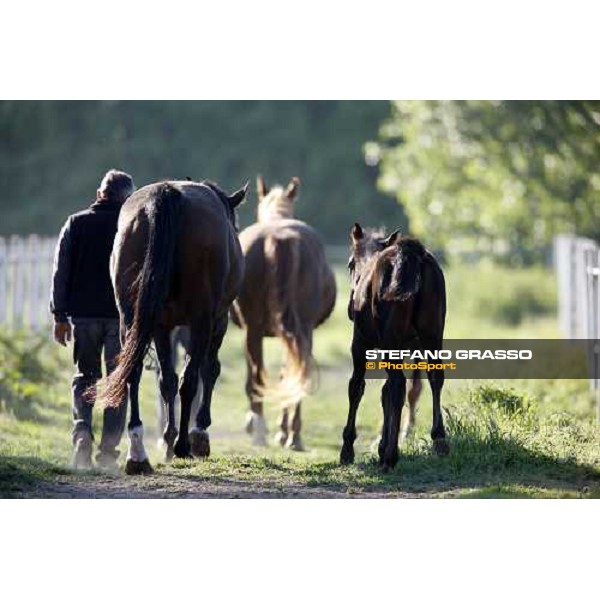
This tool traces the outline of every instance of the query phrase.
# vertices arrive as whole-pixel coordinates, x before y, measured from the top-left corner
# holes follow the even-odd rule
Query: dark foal
[[[122,350],[117,367],[109,378],[103,398],[110,405],[115,405],[129,389],[131,411],[128,428],[130,443],[126,472],[130,474],[144,473],[152,471],[143,443],[143,429],[139,411],[138,390],[144,357],[152,340],[154,340],[160,371],[159,386],[168,411],[164,438],[167,448],[167,457],[209,456],[210,452],[208,429],[211,423],[211,397],[220,369],[218,354],[227,326],[229,309],[240,288],[243,275],[243,258],[235,226],[235,207],[244,200],[246,187],[229,196],[213,184],[188,181],[170,181],[147,186],[135,192],[122,207],[111,259],[111,276],[121,319]],[[190,340],[179,390],[181,408],[179,433],[176,427],[174,406],[178,380],[172,361],[171,330],[177,326],[189,326]],[[188,431],[192,403],[201,378],[203,386],[202,400],[195,420],[196,426]]]
[[[398,230],[386,238],[375,232],[365,231],[356,223],[352,230],[352,255],[349,263],[352,289],[347,313],[354,324],[352,345],[353,373],[349,383],[349,415],[343,434],[343,445],[339,459],[343,465],[354,461],[354,442],[356,438],[356,414],[365,388],[366,349],[402,349],[437,350],[442,349],[446,310],[445,280],[441,268],[432,254],[416,239],[401,236]],[[378,449],[380,463],[384,469],[393,468],[398,460],[398,443],[402,410],[406,391],[406,379],[402,371],[388,370],[387,379],[383,387],[381,397],[384,419],[382,434]],[[427,372],[433,398],[433,424],[431,432],[435,453],[445,456],[449,451],[441,408],[441,392],[444,381],[443,369]]]

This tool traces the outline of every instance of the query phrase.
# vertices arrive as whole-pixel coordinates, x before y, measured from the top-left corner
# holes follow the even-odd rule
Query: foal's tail
[[[125,290],[126,294],[130,292],[133,311],[133,321],[129,323],[117,366],[108,379],[102,398],[107,405],[118,406],[126,395],[128,382],[134,370],[139,367],[150,345],[154,328],[167,297],[174,266],[177,240],[182,214],[182,196],[179,190],[167,183],[162,183],[151,192],[146,205],[146,213],[148,221],[148,235],[145,258],[133,290]]]
[[[377,266],[378,277],[374,278],[377,282],[378,294],[384,301],[404,301],[416,295],[420,288],[421,282],[421,273],[422,261],[426,251],[420,242],[411,238],[404,238],[398,242],[396,254],[390,257],[390,260],[382,260]]]
[[[311,376],[313,371],[312,344],[312,332],[310,324],[303,324],[298,309],[299,285],[301,248],[299,239],[295,238],[279,239],[274,236],[268,236],[265,240],[265,255],[267,262],[269,276],[268,287],[268,311],[276,323],[276,333],[286,348],[287,360],[280,382],[266,391],[271,394],[298,399],[310,392]]]

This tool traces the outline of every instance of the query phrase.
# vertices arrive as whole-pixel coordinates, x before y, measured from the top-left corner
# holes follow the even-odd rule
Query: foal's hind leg
[[[366,370],[365,357],[366,348],[357,338],[356,332],[352,344],[353,372],[348,385],[349,408],[346,426],[343,431],[343,444],[340,455],[340,464],[349,464],[354,462],[355,455],[354,450],[354,443],[356,439],[356,418],[359,405],[364,393],[365,385],[365,372]]]
[[[398,460],[398,441],[402,407],[403,408],[406,385],[406,380],[404,374],[400,372],[389,371],[387,380],[382,391],[382,403],[384,410],[384,421],[382,441],[379,450],[380,462],[385,470],[394,467]]]
[[[262,388],[264,385],[263,376],[264,370],[262,340],[262,334],[253,329],[247,328],[246,332],[245,351],[247,366],[246,392],[250,406],[250,411],[247,418],[246,431],[252,435],[252,444],[259,446],[267,446],[267,428],[263,410],[263,393]]]
[[[167,411],[167,418],[165,428],[163,432],[163,438],[166,445],[166,459],[169,460],[173,457],[174,452],[173,447],[177,434],[177,429],[175,425],[175,400],[177,393],[177,377],[173,363],[173,352],[170,333],[168,329],[161,327],[155,332],[154,339],[158,361],[160,366],[159,383],[161,395]]]

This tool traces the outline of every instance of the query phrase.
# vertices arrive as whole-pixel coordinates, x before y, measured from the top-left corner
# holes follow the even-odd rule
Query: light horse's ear
[[[249,186],[249,182],[245,182],[247,183],[241,188],[228,197],[228,202],[232,209],[234,209],[242,203],[246,199],[247,191]]]
[[[401,236],[401,232],[399,228],[391,234],[380,243],[382,243],[384,248],[386,248],[398,242]]]
[[[294,200],[297,195],[300,184],[300,179],[297,177],[292,177],[285,191],[285,194],[289,200]]]
[[[258,175],[256,180],[257,192],[258,199],[261,200],[268,194],[268,189],[265,180],[262,175]]]
[[[353,244],[355,244],[359,242],[364,236],[364,232],[362,228],[359,223],[354,223],[353,227],[351,231],[351,237]]]

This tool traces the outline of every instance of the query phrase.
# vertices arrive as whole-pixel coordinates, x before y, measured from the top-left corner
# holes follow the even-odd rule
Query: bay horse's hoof
[[[353,464],[355,459],[354,448],[350,447],[343,446],[340,455],[340,465],[346,465]]]
[[[450,451],[450,446],[448,441],[444,438],[434,439],[433,444],[434,452],[439,456],[445,456],[449,455]]]
[[[125,473],[128,475],[151,475],[154,471],[148,459],[146,459],[143,461],[135,461],[131,459],[128,459],[125,466]]]
[[[191,452],[194,457],[202,458],[206,458],[210,456],[210,444],[209,435],[207,431],[194,428],[190,433]]]
[[[190,450],[190,444],[188,440],[183,441],[180,439],[174,444],[174,453],[175,457],[180,458],[187,459],[192,457]]]
[[[284,447],[287,441],[288,437],[287,433],[286,433],[282,431],[278,431],[275,435],[274,438],[274,442],[279,445],[283,447]]]

